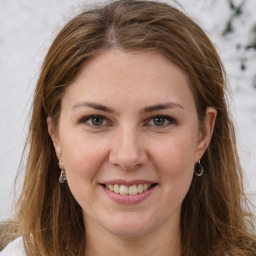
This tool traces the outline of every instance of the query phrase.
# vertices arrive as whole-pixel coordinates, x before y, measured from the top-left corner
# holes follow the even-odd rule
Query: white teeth
[[[136,195],[137,193],[137,186],[135,185],[131,185],[133,186],[129,186],[129,195]]]
[[[138,193],[142,193],[143,191],[143,184],[139,184],[138,187],[137,191]]]
[[[106,184],[106,188],[115,193],[125,195],[135,195],[139,193],[143,193],[143,192],[148,190],[152,185],[153,184],[141,184],[129,186],[125,185],[111,184]]]
[[[120,194],[124,195],[128,195],[129,193],[129,191],[128,186],[124,185],[121,185],[120,188]]]
[[[114,186],[114,192],[116,193],[120,193],[120,186],[116,184]]]

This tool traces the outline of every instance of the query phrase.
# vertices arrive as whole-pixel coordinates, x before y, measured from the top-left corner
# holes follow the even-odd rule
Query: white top
[[[22,237],[19,237],[13,241],[9,244],[0,252],[0,256],[26,256],[26,255],[25,251]]]

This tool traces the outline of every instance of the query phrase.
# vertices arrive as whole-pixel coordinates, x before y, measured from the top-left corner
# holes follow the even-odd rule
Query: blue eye
[[[104,117],[99,115],[92,115],[94,116],[89,116],[82,119],[81,121],[82,123],[86,123],[90,125],[91,126],[97,127],[106,125],[107,123]]]
[[[172,118],[168,116],[157,115],[157,116],[152,117],[148,123],[148,125],[152,126],[156,126],[161,127],[166,126],[170,124],[176,123],[176,121]]]

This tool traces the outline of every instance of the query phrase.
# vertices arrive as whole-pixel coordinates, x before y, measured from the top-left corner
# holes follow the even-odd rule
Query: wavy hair
[[[47,128],[47,116],[51,117],[57,128],[61,107],[61,100],[67,88],[87,62],[101,52],[114,48],[124,51],[141,50],[139,51],[155,50],[166,56],[171,61],[184,70],[190,81],[190,87],[195,100],[199,121],[203,120],[206,107],[211,106],[217,110],[217,118],[212,139],[201,161],[206,171],[200,179],[194,178],[188,193],[183,201],[181,216],[182,256],[219,256],[227,253],[231,256],[250,256],[255,255],[256,238],[252,231],[254,229],[252,215],[249,210],[242,183],[242,172],[237,151],[234,127],[228,109],[226,96],[228,89],[223,66],[218,54],[210,40],[201,28],[189,17],[177,9],[164,3],[150,1],[120,0],[104,6],[84,11],[75,17],[61,30],[52,44],[43,63],[35,91],[28,139],[27,144],[29,148],[24,183],[20,197],[17,203],[17,220],[20,224],[20,231],[24,239],[27,255],[52,255],[56,256],[71,255],[77,256],[84,254],[86,234],[83,221],[82,210],[72,195],[67,184],[59,184],[58,180],[59,172],[56,155]]]

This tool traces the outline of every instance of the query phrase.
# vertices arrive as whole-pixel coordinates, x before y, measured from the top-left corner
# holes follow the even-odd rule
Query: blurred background
[[[76,0],[0,0],[0,221],[11,217],[12,211],[12,204],[14,197],[14,179],[18,169],[27,133],[29,121],[29,111],[33,93],[39,73],[41,64],[49,46],[60,29],[66,22],[83,9],[93,4],[99,4],[110,1]],[[171,0],[165,2],[176,5],[201,25],[212,40],[219,52],[225,65],[233,97],[229,102],[231,111],[236,123],[239,153],[245,172],[244,185],[248,196],[256,205],[256,17],[255,13],[256,7],[256,0],[182,0],[178,1],[180,5]]]

